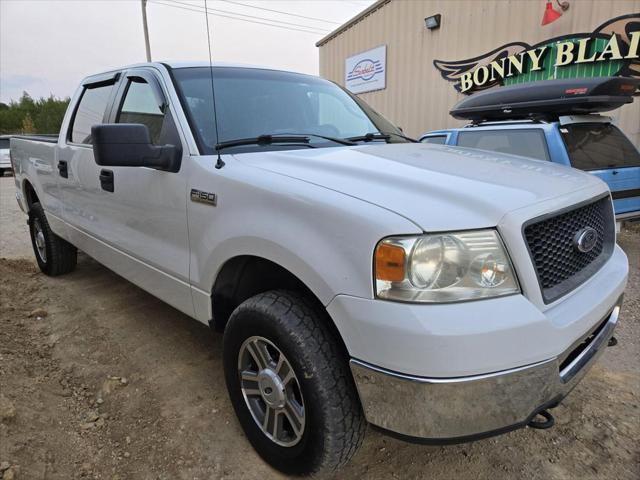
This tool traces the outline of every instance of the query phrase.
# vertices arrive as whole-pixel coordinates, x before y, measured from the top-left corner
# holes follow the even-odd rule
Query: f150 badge
[[[195,189],[191,189],[190,197],[191,201],[205,204],[213,206],[217,206],[217,195],[213,193],[199,190]]]

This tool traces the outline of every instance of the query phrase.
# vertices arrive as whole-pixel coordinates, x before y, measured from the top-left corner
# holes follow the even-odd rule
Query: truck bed
[[[59,134],[35,134],[33,135],[18,135],[12,136],[12,138],[19,139],[35,141],[49,143],[57,143]]]
[[[57,196],[57,136],[34,135],[30,136],[15,136],[10,139],[10,148],[16,186],[25,199],[29,199],[27,182],[31,183],[34,191],[38,193],[38,200],[48,212],[59,215],[61,207],[60,200]]]

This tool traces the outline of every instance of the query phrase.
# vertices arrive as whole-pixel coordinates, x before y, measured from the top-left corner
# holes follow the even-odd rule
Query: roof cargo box
[[[538,81],[526,84],[495,88],[466,98],[458,103],[449,113],[455,118],[477,121],[488,120],[517,119],[547,116],[572,115],[608,111],[633,102],[633,96],[640,84],[640,79],[624,77],[594,77]]]

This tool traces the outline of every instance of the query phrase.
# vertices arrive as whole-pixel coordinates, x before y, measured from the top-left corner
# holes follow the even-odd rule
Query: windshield
[[[213,153],[215,144],[239,139],[256,137],[264,135],[305,134],[343,139],[381,131],[394,134],[391,138],[374,141],[407,142],[401,136],[401,131],[361,101],[333,83],[316,77],[294,73],[248,68],[214,67],[213,71],[219,138],[217,138],[214,122],[210,67],[193,67],[173,70],[180,96],[203,153]],[[309,148],[304,145],[273,144],[260,146],[250,145],[233,147],[237,151],[251,151],[271,149]],[[320,147],[341,145],[319,137],[310,137],[309,145]]]
[[[598,124],[573,124],[564,126],[560,128],[572,166],[584,170],[591,170],[608,169],[640,166],[640,154],[631,142],[616,126],[606,123]]]
[[[10,147],[10,139],[8,138],[3,138],[1,139],[0,140],[0,149],[9,149]]]

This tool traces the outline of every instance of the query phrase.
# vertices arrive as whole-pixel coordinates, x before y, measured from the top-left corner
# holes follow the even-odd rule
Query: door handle
[[[63,160],[59,160],[58,163],[58,169],[60,177],[67,178],[68,178],[68,166],[67,161]]]
[[[104,169],[100,171],[99,177],[102,189],[106,191],[114,192],[114,178],[113,171]]]

